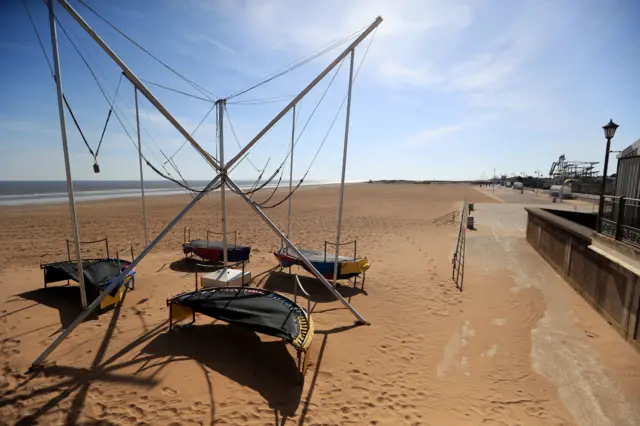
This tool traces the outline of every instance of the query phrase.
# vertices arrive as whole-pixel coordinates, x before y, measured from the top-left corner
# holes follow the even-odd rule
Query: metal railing
[[[460,223],[456,241],[456,243],[452,257],[452,279],[459,290],[462,291],[463,287],[465,257],[466,247],[466,224],[468,213],[468,204],[466,198],[463,201],[461,211],[459,216],[460,218]]]
[[[614,196],[604,196],[604,203],[602,215],[599,219],[599,232],[620,241],[636,247],[640,248],[640,199],[628,198],[622,196],[618,197]]]

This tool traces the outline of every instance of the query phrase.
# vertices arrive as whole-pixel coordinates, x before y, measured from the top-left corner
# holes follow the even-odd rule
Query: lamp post
[[[607,142],[606,147],[602,181],[601,186],[600,195],[600,199],[598,215],[598,231],[601,232],[602,226],[602,217],[604,209],[604,199],[606,187],[606,182],[611,140],[614,136],[616,131],[619,126],[610,119],[610,122],[603,127],[603,128]]]

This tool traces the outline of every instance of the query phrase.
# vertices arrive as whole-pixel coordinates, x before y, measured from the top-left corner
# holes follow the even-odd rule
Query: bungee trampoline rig
[[[196,190],[186,185],[181,185],[192,192],[193,199],[142,251],[138,256],[106,284],[100,293],[67,328],[63,330],[32,364],[32,371],[42,367],[48,357],[71,332],[108,296],[128,279],[132,279],[136,266],[206,194],[219,187],[222,201],[222,221],[223,255],[225,266],[228,261],[226,222],[226,212],[224,201],[226,187],[243,199],[279,238],[290,254],[295,255],[308,271],[314,275],[354,316],[357,324],[369,324],[335,288],[316,267],[270,219],[256,202],[236,184],[229,174],[237,164],[247,156],[249,150],[259,141],[322,80],[349,57],[350,66],[347,101],[343,163],[338,224],[341,223],[345,171],[355,48],[377,28],[382,21],[380,16],[364,30],[354,33],[324,50],[323,54],[343,44],[350,44],[328,65],[229,161],[225,162],[223,148],[223,125],[218,126],[219,160],[210,155],[177,120],[66,0],[56,0],[62,7],[121,69],[124,76],[135,88],[136,102],[138,91],[155,107],[215,171],[216,175],[203,189]],[[194,314],[198,312],[228,320],[256,331],[281,337],[295,347],[300,357],[306,354],[313,335],[313,325],[308,312],[286,297],[265,290],[245,287],[207,289],[176,296],[169,303],[171,312],[173,306],[189,309]],[[55,0],[48,0],[49,18],[53,56],[52,72],[55,77],[71,216],[74,227],[74,236],[78,271],[82,270],[75,207],[68,156],[62,84],[57,42],[56,24],[57,20],[54,11]],[[228,97],[215,100],[218,114],[218,123],[223,123],[227,101],[273,79],[269,77],[262,82]],[[339,268],[340,225],[336,243],[334,269]],[[158,61],[162,62],[125,35],[124,37]],[[161,173],[146,159],[147,164],[157,173],[168,179],[173,180]],[[287,318],[286,324],[277,326],[276,322]],[[307,62],[302,62],[289,68],[288,72]],[[82,285],[84,273],[77,275]],[[80,4],[97,13],[80,0]],[[182,316],[176,311],[172,319]],[[139,127],[138,129],[138,149],[140,149]],[[242,297],[230,298],[230,293]],[[338,272],[334,272],[334,280],[338,278]],[[110,23],[111,27],[124,34]]]

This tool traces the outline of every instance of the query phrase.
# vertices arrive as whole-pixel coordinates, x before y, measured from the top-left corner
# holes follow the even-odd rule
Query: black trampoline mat
[[[119,275],[122,269],[127,267],[131,262],[125,261],[119,261],[115,259],[101,259],[99,260],[86,260],[82,262],[84,281],[87,286],[99,287]],[[46,265],[47,268],[52,268],[65,275],[72,280],[78,282],[77,265],[75,262],[59,262],[52,264]]]
[[[297,317],[305,315],[301,308],[290,300],[277,294],[260,289],[243,287],[226,287],[214,289],[205,289],[177,296],[173,300],[188,307],[194,311],[230,323],[239,325],[261,333],[281,338],[291,342],[299,335],[300,331]]]
[[[325,258],[325,253],[326,252],[322,251],[299,249],[299,250],[310,262],[325,263],[333,263],[335,260],[335,253],[331,253],[327,252]],[[293,250],[282,249],[280,253],[288,256],[295,259],[302,260]],[[353,261],[353,257],[343,256],[338,257],[339,262]]]
[[[202,249],[211,248],[217,248],[221,250],[223,249],[223,243],[219,241],[195,240],[194,240],[187,243],[191,246]],[[227,247],[228,251],[239,250],[248,250],[251,248],[246,246],[235,245],[227,242]]]

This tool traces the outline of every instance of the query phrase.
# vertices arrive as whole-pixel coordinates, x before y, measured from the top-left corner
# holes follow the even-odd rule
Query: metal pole
[[[139,165],[140,179],[140,183],[142,203],[143,228],[144,234],[144,238],[145,248],[148,244],[147,220],[146,213],[145,195],[144,188],[143,168],[142,159],[141,136],[140,131],[139,111],[138,104],[138,89],[134,87],[134,92],[136,115],[137,136],[138,142]]]
[[[52,44],[53,58],[60,124],[61,135],[65,166],[66,179],[69,204],[75,243],[78,283],[79,281],[82,308],[86,308],[87,304],[81,253],[80,248],[80,240],[78,227],[74,193],[71,174],[67,140],[65,115],[63,103],[62,76],[60,68],[56,26],[55,20],[53,0],[48,0],[51,40]]]
[[[199,193],[193,199],[167,226],[132,262],[128,267],[124,269],[98,297],[85,309],[80,314],[45,350],[32,364],[31,369],[34,369],[43,364],[46,359],[56,348],[101,302],[136,266],[172,229],[204,196],[209,190],[217,185],[220,180],[220,175],[218,175]]]
[[[493,169],[492,186],[492,194],[495,194],[495,179],[496,177],[495,168]]]
[[[292,110],[292,129],[291,133],[290,156],[290,163],[289,186],[289,193],[293,192],[292,191],[293,167],[294,154],[295,134],[296,111],[295,104]],[[288,210],[287,233],[287,237],[290,238],[291,234],[291,224],[292,202],[292,196],[289,196],[288,203]],[[281,245],[284,246],[284,241]]]
[[[219,171],[220,167],[215,159],[199,145],[189,133],[169,112],[115,53],[88,24],[71,6],[66,0],[57,0],[61,5],[78,23],[100,46],[107,54],[122,70],[124,74],[131,82],[158,110],[191,144],[205,159],[215,170]]]
[[[359,44],[384,20],[379,15],[374,22],[356,39],[304,89],[266,126],[233,158],[228,162],[227,167],[230,167],[234,164],[263,136],[296,104],[320,81],[337,65],[345,58],[348,53],[354,49]]]
[[[350,118],[351,99],[353,79],[354,57],[354,50],[352,49],[350,57],[350,69],[348,89],[346,115],[345,130],[343,154],[342,168],[340,194],[336,238],[333,286],[336,287],[338,276],[339,254],[340,250],[341,224],[342,220],[343,208],[344,190],[348,147],[348,141]]]
[[[603,215],[604,207],[604,198],[606,190],[606,180],[608,168],[609,154],[611,141],[611,137],[607,137],[607,140],[605,158],[602,181],[601,183],[600,198],[598,214],[598,231],[601,232],[601,224],[602,226],[601,220]]]
[[[235,192],[253,208],[254,210],[267,224],[287,245],[300,259],[308,269],[340,302],[344,304],[347,309],[356,317],[358,323],[369,325],[370,323],[365,320],[343,297],[322,275],[315,267],[300,251],[268,217],[238,186],[231,178],[227,177],[227,183],[230,187]]]
[[[219,147],[219,158],[220,164],[223,170],[221,173],[222,177],[222,185],[220,191],[220,195],[222,214],[221,222],[222,228],[223,258],[223,263],[226,268],[228,261],[227,225],[227,221],[226,198],[225,193],[226,171],[224,160],[224,151],[223,128],[224,127],[223,114],[225,104],[225,100],[218,100],[218,119],[219,125],[218,129]]]

